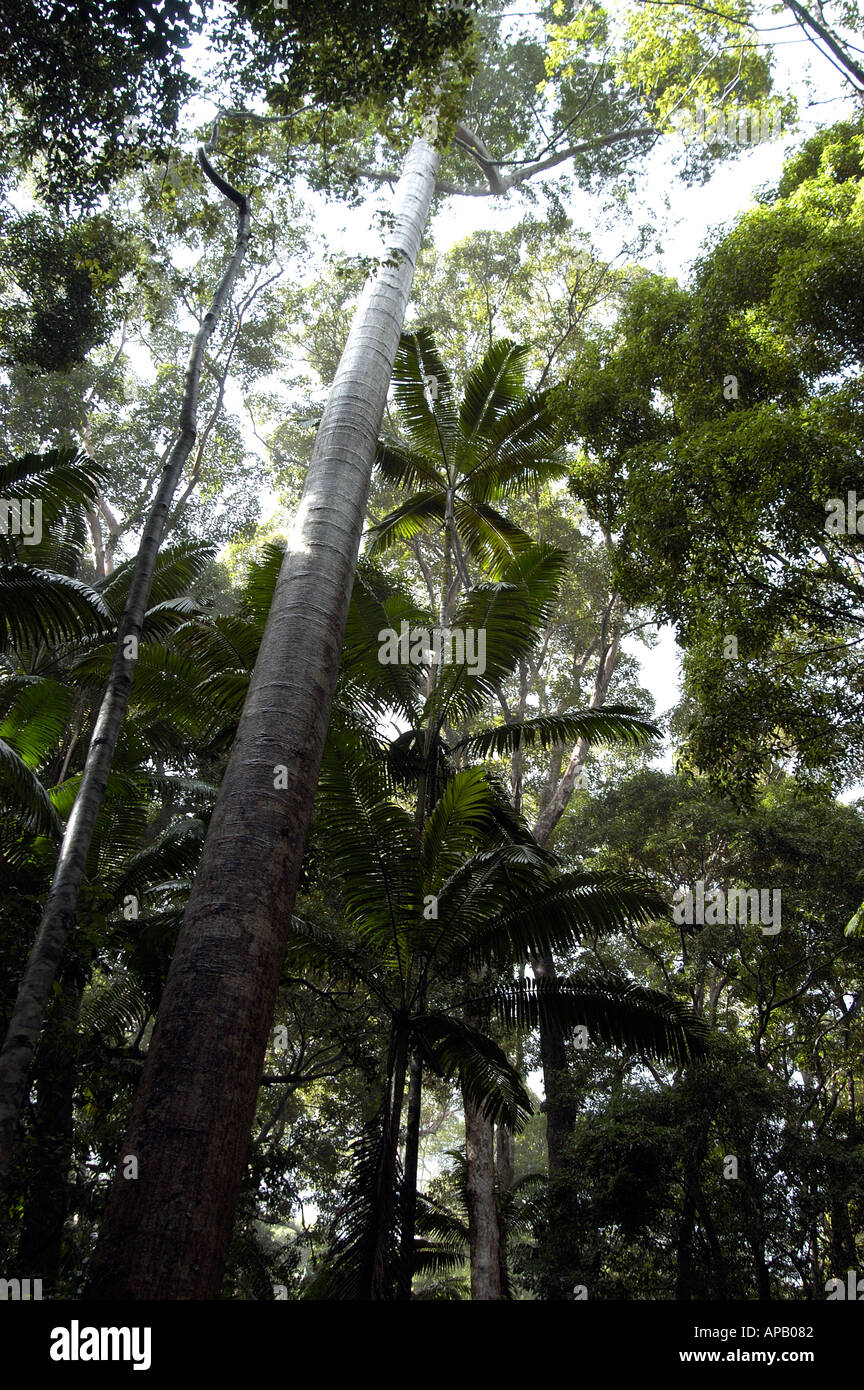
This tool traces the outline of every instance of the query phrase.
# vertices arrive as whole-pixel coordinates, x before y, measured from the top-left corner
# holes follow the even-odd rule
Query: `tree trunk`
[[[575,1124],[576,1110],[574,1103],[566,1098],[567,1057],[564,1034],[553,1020],[541,1018],[539,1030],[541,1061],[543,1071],[547,1130],[547,1149],[550,1178],[561,1173],[568,1143]],[[539,844],[545,846],[564,813],[585,763],[589,748],[588,740],[579,740],[572,753],[563,777],[541,809],[533,833]],[[603,706],[619,659],[622,619],[618,596],[613,594],[604,614],[600,644],[601,650],[593,689],[588,708],[597,709]],[[535,978],[556,979],[554,959],[551,952],[530,957]]]
[[[324,412],[232,753],[218,798],[167,981],[124,1152],[138,1156],[139,1180],[116,1178],[95,1252],[90,1297],[197,1299],[218,1297],[242,1175],[335,684],[380,424],[416,262],[434,190],[439,155],[423,138],[410,149],[396,196],[396,215],[389,254],[364,292]]]
[[[512,1187],[514,1179],[514,1136],[512,1130],[503,1125],[498,1125],[496,1132],[496,1158],[499,1188],[506,1192]]]
[[[249,201],[228,186],[211,168],[202,150],[198,157],[208,178],[239,207],[236,247],[207,313],[194,338],[186,370],[178,436],[163,467],[162,476],[144,528],[126,603],[120,620],[112,668],[87,754],[80,788],[65,831],[51,889],[37,937],[24,972],[0,1060],[0,1191],[6,1185],[19,1112],[26,1096],[33,1057],[65,942],[76,921],[78,897],[94,828],[102,806],[116,744],[128,704],[137,656],[137,645],[148,604],[154,570],[171,502],[186,460],[195,441],[199,386],[204,350],[227,299],[248,246],[251,215]]]
[[[399,1292],[399,1300],[409,1300],[411,1296],[414,1268],[414,1242],[417,1202],[417,1182],[422,1096],[422,1061],[416,1050],[411,1056],[406,1114],[406,1130],[403,1167]]]
[[[472,1300],[491,1301],[502,1299],[500,1238],[495,1193],[495,1180],[493,1126],[469,1097],[463,1093],[466,1141],[468,1218]]]
[[[379,1152],[374,1237],[370,1250],[371,1259],[368,1267],[363,1271],[361,1297],[372,1301],[391,1300],[401,1272],[394,1257],[393,1243],[397,1214],[398,1146],[405,1087],[405,1078],[408,1061],[408,1035],[404,1028],[397,1026],[392,1034],[388,1060],[388,1091],[383,1123],[381,1148]]]
[[[830,1209],[830,1256],[831,1274],[842,1278],[845,1271],[856,1266],[857,1261],[855,1237],[849,1213],[848,1201],[838,1196],[832,1203]]]
[[[711,1115],[706,1113],[700,1116],[694,1125],[688,1125],[685,1129],[685,1139],[686,1151],[683,1157],[683,1190],[682,1205],[677,1234],[677,1264],[676,1299],[680,1301],[693,1300],[698,1294],[694,1271],[693,1246],[696,1228],[696,1218],[702,1196],[700,1171],[706,1155],[711,1121]]]
[[[576,1116],[576,1104],[566,1097],[568,1064],[564,1033],[559,1023],[553,1018],[541,1017],[539,1030],[541,1063],[543,1073],[545,1100],[543,1108],[546,1116],[546,1139],[550,1178],[562,1173],[565,1161],[567,1145],[574,1128]],[[535,978],[554,980],[557,974],[551,953],[531,956],[531,965]]]
[[[22,1221],[17,1260],[22,1276],[41,1279],[47,1297],[57,1297],[57,1280],[60,1273],[64,1228],[68,1213],[70,1191],[69,1174],[73,1150],[73,1103],[77,1070],[78,1035],[77,1028],[83,991],[77,981],[63,979],[60,993],[55,994],[35,1058],[34,1074],[37,1096],[29,1139]]]

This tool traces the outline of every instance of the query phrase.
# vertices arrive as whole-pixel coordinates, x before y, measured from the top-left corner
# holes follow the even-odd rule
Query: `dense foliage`
[[[490,3],[28,4],[2,6],[7,42],[0,57],[0,1009],[4,1034],[26,990],[60,863],[79,856],[80,884],[63,916],[13,1135],[0,1227],[6,1278],[40,1278],[49,1297],[81,1299],[98,1267],[97,1242],[123,1182],[124,1140],[170,986],[165,987],[230,758],[241,756],[255,665],[318,499],[301,490],[334,400],[351,403],[339,363],[351,323],[394,264],[390,191],[406,149],[434,151],[434,210],[507,197],[518,213],[450,240],[439,217],[426,230],[392,373],[344,631],[334,632],[331,688],[313,692],[329,715],[295,901],[272,925],[281,965],[275,1012],[248,1024],[257,1094],[215,1097],[249,1148],[213,1267],[222,1299],[814,1300],[864,1259],[862,816],[862,438],[864,127],[858,107],[796,143],[751,204],[712,233],[689,272],[660,274],[634,208],[668,152],[668,176],[696,184],[743,150],[675,135],[680,111],[733,102],[797,118],[749,6],[538,4],[515,16]],[[784,11],[857,92],[855,7],[815,15],[790,0]],[[272,770],[268,743],[243,812],[252,838],[291,777],[290,737]],[[671,711],[648,689],[648,660],[671,624],[684,660]],[[383,239],[374,255],[321,233],[372,200]],[[211,987],[206,969],[189,1010],[241,1023],[257,1002]],[[111,768],[94,789],[91,762],[128,671]],[[604,197],[619,254],[585,216],[585,194]],[[189,450],[177,489],[154,506],[178,440]],[[368,371],[389,373],[376,341],[362,341]],[[225,885],[252,913],[259,884]],[[283,677],[301,687],[306,672],[284,649]],[[85,800],[96,817],[87,843],[75,836]],[[190,1144],[166,1119],[165,1144]]]

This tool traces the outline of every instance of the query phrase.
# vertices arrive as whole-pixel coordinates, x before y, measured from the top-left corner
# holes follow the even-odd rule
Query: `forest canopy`
[[[845,1299],[864,1260],[862,1065],[864,499],[864,76],[855,4],[547,3],[253,0],[26,2],[0,9],[0,1008],[0,1235],[4,1297],[56,1300],[778,1302]]]

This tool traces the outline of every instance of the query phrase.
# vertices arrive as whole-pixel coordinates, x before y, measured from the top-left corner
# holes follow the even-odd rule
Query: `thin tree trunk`
[[[70,1191],[69,1174],[73,1150],[73,1103],[77,1071],[78,1027],[82,990],[78,981],[63,978],[61,991],[55,995],[36,1054],[34,1072],[37,1096],[29,1138],[26,1180],[17,1262],[23,1276],[41,1279],[47,1297],[57,1297],[57,1278],[61,1271],[64,1226],[68,1216]]]
[[[422,1060],[415,1050],[411,1057],[406,1113],[406,1132],[403,1165],[402,1223],[401,1228],[399,1292],[399,1300],[409,1300],[411,1296],[414,1268],[414,1242],[417,1204],[417,1182],[422,1096]]]
[[[830,1209],[830,1271],[833,1275],[841,1277],[848,1268],[855,1267],[857,1259],[855,1237],[849,1213],[848,1201],[838,1196],[832,1203]]]
[[[68,821],[44,915],[22,979],[0,1059],[0,1191],[6,1184],[19,1114],[26,1095],[35,1050],[65,942],[76,921],[78,897],[94,828],[101,809],[117,740],[127,708],[137,656],[137,645],[149,599],[155,566],[170,507],[184,464],[195,441],[199,384],[204,351],[235,280],[249,242],[251,212],[248,200],[231,188],[212,169],[202,149],[198,157],[208,178],[239,207],[236,246],[210,307],[193,340],[186,371],[178,435],[163,468],[161,480],[147,518],[119,626],[111,672],[87,754],[80,789]]]
[[[575,1104],[566,1097],[567,1056],[564,1033],[553,1019],[541,1019],[539,1028],[541,1060],[544,1081],[547,1149],[550,1178],[562,1172],[567,1146],[573,1131],[576,1115]],[[541,808],[533,833],[539,844],[545,846],[567,807],[585,763],[589,748],[588,740],[577,741],[563,776],[547,802]],[[597,709],[603,707],[620,653],[622,618],[618,596],[613,593],[605,611],[600,642],[601,650],[594,685],[588,708]],[[557,977],[554,959],[550,952],[530,957],[535,978],[553,980]]]
[[[567,1147],[575,1125],[576,1103],[568,1097],[568,1062],[564,1032],[556,1018],[541,1017],[539,1032],[541,1065],[543,1073],[545,1099],[543,1109],[546,1116],[546,1138],[549,1172],[551,1178],[563,1172]],[[531,966],[536,979],[555,980],[557,975],[553,956],[549,953],[531,956]]]
[[[138,1156],[139,1180],[125,1181],[118,1170],[95,1253],[90,1297],[189,1299],[218,1297],[236,1206],[335,685],[380,424],[417,258],[434,191],[439,154],[421,138],[409,152],[397,193],[390,253],[364,291],[324,412],[243,712],[176,948],[123,1152]]]
[[[493,1122],[485,1116],[463,1087],[463,1106],[465,1130],[466,1190],[468,1216],[471,1300],[492,1301],[503,1299],[500,1228],[495,1186],[495,1147]],[[466,1010],[465,1022],[476,1028],[482,1020]],[[488,972],[484,967],[480,972],[471,974],[476,983]]]
[[[491,1301],[502,1299],[500,1234],[495,1196],[494,1142],[492,1122],[485,1117],[469,1096],[463,1094],[466,1141],[468,1218],[472,1300]]]
[[[365,1296],[372,1301],[391,1300],[394,1293],[394,1275],[398,1280],[399,1270],[394,1268],[393,1239],[397,1213],[398,1145],[408,1060],[408,1035],[404,1028],[398,1027],[392,1036],[388,1064],[389,1084],[378,1170],[375,1237],[371,1252],[370,1267],[364,1272]]]

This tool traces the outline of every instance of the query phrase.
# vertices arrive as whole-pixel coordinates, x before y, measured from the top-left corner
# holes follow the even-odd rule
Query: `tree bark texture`
[[[380,425],[417,258],[434,190],[439,154],[422,138],[410,149],[397,190],[389,253],[363,292],[322,419],[236,738],[207,834],[200,865],[176,948],[124,1150],[139,1159],[139,1180],[125,1181],[118,1170],[94,1259],[90,1297],[137,1299],[211,1299],[219,1292],[242,1175],[335,685]]]
[[[466,1141],[467,1193],[472,1300],[493,1301],[502,1299],[500,1238],[495,1191],[494,1143],[492,1122],[485,1117],[469,1096],[463,1093]]]

